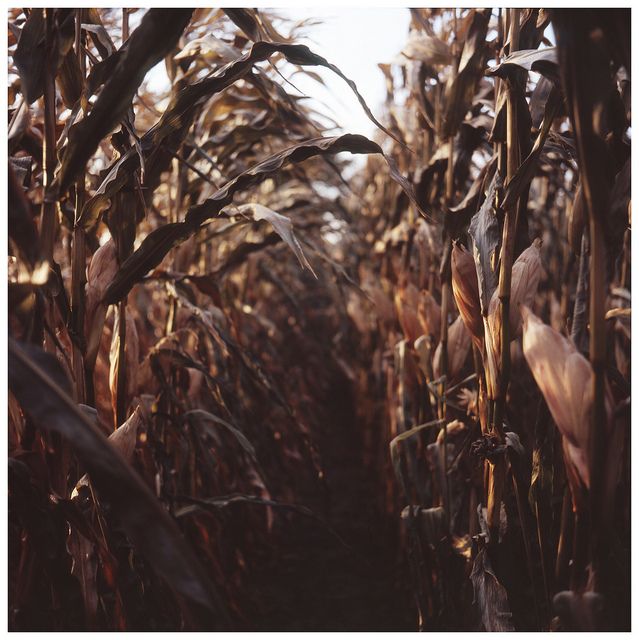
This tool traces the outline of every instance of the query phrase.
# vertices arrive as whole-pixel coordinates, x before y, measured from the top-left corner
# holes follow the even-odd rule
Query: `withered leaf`
[[[237,440],[245,451],[253,461],[257,463],[257,458],[255,448],[244,434],[236,427],[227,421],[209,412],[199,409],[195,409],[185,413],[182,419],[197,422],[208,423],[212,422],[226,428]]]
[[[340,69],[322,57],[315,54],[305,45],[282,44],[261,41],[254,44],[250,51],[222,68],[210,77],[187,86],[176,94],[158,122],[140,140],[140,148],[144,154],[151,153],[169,137],[179,131],[186,132],[193,120],[198,108],[201,104],[248,74],[256,63],[267,59],[275,52],[281,52],[289,62],[303,66],[322,66],[331,70],[345,81],[353,91],[369,119],[392,138],[396,137],[376,120],[354,83],[343,74]],[[107,202],[127,181],[132,173],[139,165],[139,158],[133,151],[129,151],[112,165],[106,177],[94,196],[87,201],[83,209],[80,219],[83,226],[87,229],[96,223],[102,210],[108,206]],[[401,178],[393,160],[388,157],[387,162],[405,191],[409,188],[408,182]],[[122,61],[116,67],[121,68],[126,62]]]
[[[495,198],[502,181],[498,171],[496,171],[489,188],[488,193],[480,209],[471,220],[468,232],[471,239],[473,254],[476,263],[482,315],[487,315],[491,297],[497,286],[498,280],[498,264],[500,239],[500,231],[495,209]]]
[[[539,73],[556,83],[559,83],[559,71],[556,46],[542,49],[520,50],[509,55],[501,62],[496,66],[490,69],[486,74],[506,78],[517,69],[525,69],[525,70]]]
[[[292,222],[289,218],[278,213],[264,206],[257,203],[248,203],[250,204],[238,205],[239,213],[251,215],[255,221],[264,220],[270,223],[275,231],[293,251],[303,269],[309,269],[317,279],[317,275],[308,261],[294,232]]]
[[[512,615],[508,602],[507,592],[494,573],[485,547],[480,550],[475,558],[470,576],[473,586],[475,603],[478,605],[483,625],[487,632],[493,632],[516,631],[511,621]]]
[[[438,38],[413,31],[410,36],[407,43],[402,50],[401,55],[410,60],[417,60],[429,65],[446,65],[452,63],[452,55],[449,46],[444,42]]]
[[[94,542],[83,535],[75,526],[71,526],[67,540],[67,549],[73,560],[71,572],[79,582],[83,597],[86,617],[89,624],[93,626],[98,607],[97,573],[98,567],[98,561]]]
[[[503,210],[510,210],[515,204],[534,177],[545,142],[560,105],[561,96],[558,89],[554,86],[548,97],[545,107],[544,119],[541,128],[530,153],[522,163],[506,187],[502,204]]]
[[[312,51],[305,45],[266,42],[261,41],[255,43],[250,50],[241,57],[225,66],[210,77],[188,86],[177,94],[158,123],[153,129],[153,138],[156,143],[190,120],[194,111],[201,102],[209,98],[248,74],[254,64],[267,59],[276,52],[281,53],[290,63],[302,66],[321,66],[327,68],[344,80],[355,94],[366,115],[378,128],[397,141],[403,144],[375,118],[353,81],[346,77],[340,69]]]
[[[263,39],[262,37],[262,30],[256,16],[256,10],[253,10],[245,8],[224,8],[223,11],[231,21],[243,31],[246,36],[255,42]]]
[[[8,163],[8,230],[9,236],[32,266],[36,263],[39,252],[39,238],[36,227],[30,208],[30,203],[16,175],[12,163]]]
[[[461,54],[458,71],[446,87],[446,108],[443,114],[442,123],[442,137],[447,139],[455,135],[466,113],[472,104],[477,84],[483,75],[485,58],[487,53],[486,37],[491,10],[473,10],[472,21]]]
[[[215,216],[226,206],[232,202],[235,193],[258,184],[275,173],[288,163],[298,163],[316,155],[333,154],[345,151],[365,154],[380,153],[388,163],[391,177],[399,184],[419,210],[412,188],[408,182],[399,172],[393,160],[385,155],[378,144],[361,135],[346,134],[341,136],[313,139],[293,146],[270,157],[242,173],[216,192],[213,196],[202,203],[192,207],[187,211],[184,222],[167,224],[149,234],[138,248],[123,264],[105,293],[104,304],[113,304],[126,295],[135,283],[139,282],[150,270],[158,266],[169,250],[197,231],[206,221]]]
[[[192,10],[186,9],[150,9],[144,16],[140,25],[123,46],[126,50],[104,86],[96,102],[88,116],[72,127],[69,132],[68,146],[62,160],[57,180],[60,192],[65,193],[96,149],[101,141],[120,121],[129,107],[137,89],[142,82],[147,72],[171,50],[191,18]]]
[[[103,499],[108,500],[132,543],[174,590],[194,606],[193,614],[203,616],[210,625],[225,623],[226,612],[215,591],[176,525],[148,488],[96,426],[73,401],[70,395],[70,385],[62,368],[55,357],[33,346],[21,345],[10,338],[9,347],[9,386],[24,410],[41,428],[58,432],[66,438],[86,467],[93,483]]]
[[[21,85],[24,96],[29,106],[43,95],[46,57],[54,52],[46,52],[45,37],[45,23],[44,10],[40,8],[32,9],[22,30],[13,59],[21,79]],[[74,31],[74,11],[70,9],[48,9],[48,11],[54,11],[57,24],[57,54],[56,68],[73,43]]]

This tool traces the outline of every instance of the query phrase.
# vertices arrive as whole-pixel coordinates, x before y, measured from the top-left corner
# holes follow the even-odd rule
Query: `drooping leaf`
[[[243,31],[246,36],[255,42],[263,39],[262,34],[262,30],[256,16],[256,10],[245,8],[224,8],[223,10],[229,19]]]
[[[223,426],[235,437],[245,451],[253,461],[257,463],[256,451],[252,444],[240,430],[227,421],[209,412],[198,409],[187,411],[183,416],[183,420],[193,420],[197,422],[201,421],[205,423],[210,422]]]
[[[449,46],[444,42],[438,38],[413,31],[409,37],[408,42],[402,50],[401,55],[410,60],[417,60],[428,65],[449,65],[452,61],[452,55]]]
[[[517,201],[524,191],[529,185],[535,175],[540,157],[547,137],[560,105],[560,95],[557,88],[553,87],[548,97],[545,108],[544,118],[541,128],[530,153],[522,163],[506,186],[502,206],[503,210],[510,210]]]
[[[496,215],[495,204],[497,189],[501,187],[501,178],[497,170],[489,186],[488,193],[480,209],[471,220],[468,232],[471,240],[477,271],[482,315],[487,316],[489,303],[498,283],[498,268],[500,237],[499,223]]]
[[[324,58],[312,52],[308,46],[260,41],[255,43],[250,50],[241,57],[225,66],[210,77],[186,87],[176,95],[158,123],[149,133],[153,132],[153,138],[156,143],[190,119],[195,110],[201,103],[248,74],[256,63],[267,59],[277,52],[282,53],[290,63],[302,66],[321,66],[327,68],[344,80],[355,94],[367,116],[376,126],[393,138],[396,137],[377,121],[353,81],[347,78],[338,67],[330,63]]]
[[[488,632],[516,631],[511,621],[512,615],[508,602],[507,592],[494,573],[485,547],[480,550],[475,558],[470,578],[473,585],[475,603],[479,609],[484,629]]]
[[[216,215],[226,206],[232,202],[235,193],[256,185],[277,172],[287,163],[298,163],[316,155],[333,154],[345,151],[367,154],[376,153],[382,154],[388,164],[391,176],[407,194],[413,203],[418,208],[412,188],[408,182],[399,172],[393,160],[384,155],[380,146],[362,135],[345,134],[341,136],[314,139],[293,146],[268,158],[237,176],[204,202],[192,207],[187,211],[184,222],[167,224],[149,234],[135,252],[123,263],[104,296],[104,304],[113,304],[127,294],[135,283],[140,281],[146,273],[158,266],[169,250],[196,232],[200,226]]]
[[[9,124],[8,137],[9,152],[12,153],[16,150],[21,140],[31,121],[30,110],[29,106],[26,100],[23,100],[15,110]]]
[[[248,203],[250,204],[238,205],[239,213],[252,215],[254,220],[265,220],[270,223],[275,231],[291,249],[297,258],[301,266],[310,270],[317,279],[317,275],[308,261],[294,232],[292,222],[289,218],[278,213],[264,206],[257,203]]]
[[[488,71],[488,75],[493,75],[498,77],[507,78],[510,74],[519,69],[525,69],[526,71],[539,73],[556,83],[559,83],[559,71],[556,46],[542,49],[524,50],[519,50],[509,55],[496,66],[492,68]]]
[[[30,210],[30,204],[16,176],[12,164],[8,162],[8,234],[30,264],[34,266],[39,253],[39,238],[34,220]]]
[[[186,9],[150,9],[145,15],[140,25],[123,46],[126,50],[104,86],[89,115],[71,128],[67,147],[56,179],[61,193],[65,193],[96,149],[101,141],[123,118],[147,72],[171,50],[191,18],[192,10]]]
[[[487,52],[486,37],[491,10],[487,9],[481,10],[477,9],[472,12],[472,21],[461,54],[458,71],[446,87],[446,106],[442,119],[442,135],[445,140],[454,136],[472,103],[475,93],[477,84],[482,76]]]
[[[223,264],[214,271],[214,275],[218,278],[227,274],[245,263],[248,257],[252,254],[263,250],[271,246],[278,244],[281,240],[281,236],[273,231],[265,236],[263,240],[253,242],[249,241],[242,242],[235,247],[229,254]]]
[[[57,24],[54,28],[57,32],[57,48],[53,51],[47,51],[45,41],[45,22],[44,9],[36,8],[31,10],[26,22],[22,30],[13,59],[21,79],[21,85],[27,104],[31,104],[43,95],[44,85],[45,62],[50,54],[57,57],[56,68],[72,45],[74,36],[74,11],[70,9],[46,9],[54,12],[54,19]]]
[[[73,49],[69,49],[64,58],[59,71],[58,78],[62,100],[67,108],[72,109],[78,101],[81,95],[84,81],[76,53]]]
[[[271,507],[295,512],[310,518],[319,523],[347,549],[352,549],[335,530],[321,517],[304,505],[294,504],[247,494],[236,493],[227,495],[203,499],[180,495],[177,499],[190,504],[177,510],[174,516],[181,518],[198,511],[223,509],[236,504],[252,504],[267,507]]]
[[[536,84],[530,99],[530,110],[532,126],[537,129],[539,129],[543,120],[548,99],[551,92],[556,85],[552,81],[542,75]]]
[[[10,338],[9,347],[9,385],[22,407],[41,428],[61,433],[71,445],[86,468],[101,497],[109,502],[134,546],[177,593],[194,606],[192,613],[213,626],[225,622],[226,613],[214,589],[175,524],[147,487],[97,427],[72,400],[68,381],[56,358],[32,346],[20,345]]]

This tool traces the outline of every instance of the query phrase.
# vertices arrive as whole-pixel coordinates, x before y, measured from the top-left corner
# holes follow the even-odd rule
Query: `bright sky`
[[[308,37],[297,39],[295,43],[306,44],[313,51],[337,66],[349,79],[353,80],[374,115],[381,121],[381,109],[385,96],[385,79],[377,63],[388,63],[399,54],[406,42],[411,13],[405,8],[343,8],[339,7],[309,8],[277,8],[273,12],[294,22],[309,18],[320,20],[322,24],[313,24],[304,28],[303,32]],[[343,80],[328,70],[320,67],[308,67],[323,78],[325,86],[302,74],[297,74],[289,80],[303,93],[311,99],[311,106],[336,121],[341,127],[340,133],[356,133],[371,136],[376,127],[366,116],[355,95]],[[163,61],[148,73],[147,80],[152,88],[163,89],[168,81]],[[297,93],[291,85],[284,86],[291,95]]]
[[[409,10],[405,8],[370,8],[313,7],[280,9],[276,12],[295,21],[311,17],[321,20],[322,24],[312,25],[306,29],[308,39],[299,41],[340,68],[347,77],[354,81],[375,116],[381,120],[381,106],[385,97],[385,79],[376,64],[390,62],[402,49],[406,43],[410,18]],[[368,119],[351,90],[342,80],[327,70],[322,69],[318,71],[326,83],[326,88],[299,73],[292,81],[306,95],[320,101],[329,108],[328,112],[341,126],[344,132],[371,135],[376,127]],[[287,91],[295,92],[290,86]]]

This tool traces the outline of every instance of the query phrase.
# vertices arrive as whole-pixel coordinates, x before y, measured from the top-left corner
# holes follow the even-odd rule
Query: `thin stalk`
[[[535,520],[537,537],[540,553],[540,557],[544,589],[544,598],[546,602],[547,611],[551,612],[551,607],[549,598],[551,593],[552,586],[550,581],[551,577],[548,566],[548,555],[546,549],[545,537],[547,533],[543,528],[541,515],[537,501],[535,504]]]
[[[180,207],[182,200],[183,193],[182,186],[183,182],[184,168],[180,163],[179,153],[176,153],[172,162],[174,171],[176,177],[175,194],[175,198],[171,211],[170,222],[177,222],[180,214]],[[166,333],[169,334],[175,331],[177,318],[178,306],[177,299],[172,299],[170,303],[167,319],[166,329]],[[175,258],[178,250],[173,250],[172,262],[175,266]]]
[[[588,561],[589,541],[592,545],[592,540],[588,540],[589,525],[587,516],[585,511],[575,513],[573,539],[572,560],[570,582],[570,590],[578,592],[584,588],[586,580],[586,568]]]
[[[126,42],[129,37],[129,12],[127,8],[122,8],[122,43]]]
[[[578,279],[572,318],[570,335],[571,339],[580,350],[583,344],[582,336],[586,323],[586,313],[588,293],[588,268],[589,264],[588,253],[589,251],[588,246],[587,233],[583,232],[581,240],[581,253],[579,263]]]
[[[623,288],[630,289],[630,275],[631,243],[631,233],[630,228],[627,228],[624,234],[624,254],[620,277],[620,283]]]
[[[494,433],[503,441],[503,430],[502,426],[505,400],[510,377],[510,300],[512,269],[517,221],[518,206],[516,201],[511,210],[505,212],[501,257],[499,284],[499,291],[500,309],[502,318],[501,327],[501,356],[500,377],[493,421]],[[519,167],[520,160],[518,135],[517,116],[516,86],[509,79],[507,87],[507,183],[511,181]],[[511,30],[510,38],[511,48],[511,53],[518,49],[519,31],[519,9],[512,9]]]
[[[446,199],[448,206],[453,206],[454,188],[454,136],[451,136],[449,143],[449,149],[447,165],[446,182]]]
[[[440,405],[439,418],[444,420],[443,427],[444,440],[443,438],[444,458],[443,463],[445,479],[445,502],[449,528],[451,516],[450,511],[451,500],[450,485],[448,473],[447,436],[447,409],[446,394],[448,359],[447,349],[448,339],[448,311],[450,303],[451,289],[450,278],[451,280],[450,253],[451,241],[448,239],[448,246],[447,250],[448,256],[442,277],[441,333],[440,337],[441,347],[441,353],[440,368],[442,376],[442,381],[440,385]]]
[[[119,303],[118,360],[116,398],[116,409],[114,417],[116,429],[126,421],[127,397],[126,391],[127,387],[126,337],[126,316],[127,296]]]
[[[570,489],[566,485],[564,492],[562,507],[560,530],[555,567],[555,580],[557,591],[566,588],[568,584],[568,575],[569,565],[572,549],[572,542],[574,521]]]
[[[510,328],[509,324],[511,279],[517,218],[517,203],[514,203],[511,211],[506,211],[504,222],[498,295],[502,317],[501,340],[501,355],[500,378],[492,418],[492,432],[500,442],[504,441],[503,419],[506,396],[510,374]],[[488,465],[488,488],[487,521],[493,545],[497,543],[502,497],[505,483],[506,461],[501,457]],[[511,181],[519,166],[519,153],[515,88],[509,79],[506,83],[507,97],[507,179]],[[512,52],[517,49],[519,37],[519,9],[512,9],[511,26],[510,43]]]
[[[448,337],[448,320],[451,292],[451,283],[452,273],[450,264],[452,248],[451,239],[446,236],[446,245],[441,274],[441,289],[442,293],[441,314],[441,333],[440,337],[441,347],[441,353],[440,368],[442,379],[440,390],[441,403],[440,407],[439,418],[444,420],[443,427],[443,440],[444,458],[443,463],[445,482],[445,495],[444,502],[446,510],[448,529],[451,530],[451,515],[450,511],[451,501],[450,485],[448,471],[448,448],[446,388],[448,368],[448,355],[447,351]],[[453,206],[454,190],[454,134],[449,137],[449,149],[446,178],[446,186],[445,199],[448,207]],[[452,45],[453,65],[451,72],[453,81],[458,71],[457,30],[457,11],[453,8],[453,41]]]
[[[535,578],[534,566],[532,556],[532,547],[528,529],[528,521],[527,514],[529,508],[524,499],[525,486],[520,488],[520,479],[517,473],[517,463],[513,466],[513,456],[509,456],[511,465],[511,473],[514,492],[515,494],[523,541],[526,555],[527,567],[532,586],[534,603],[538,629],[542,631],[542,627],[538,595],[537,582]]]
[[[79,402],[86,403],[87,399],[85,377],[85,370],[83,353],[85,349],[84,321],[85,309],[86,259],[86,241],[84,227],[77,225],[85,200],[85,173],[81,172],[76,182],[75,189],[76,193],[75,208],[75,224],[73,232],[72,259],[71,303],[72,325],[76,340],[73,345],[73,368],[76,386],[76,397]],[[75,49],[84,83],[86,72],[85,56],[82,45],[82,29],[83,9],[76,9]]]
[[[40,242],[42,250],[42,257],[51,264],[53,259],[54,244],[57,228],[56,195],[51,191],[56,165],[56,116],[55,63],[57,56],[54,33],[54,8],[45,8],[45,49],[47,53],[45,57],[44,82],[44,92],[43,96],[44,104],[43,179],[44,194],[41,211],[40,230]]]
[[[590,360],[593,371],[593,406],[591,428],[589,457],[591,474],[590,495],[591,556],[596,584],[599,570],[602,536],[602,531],[606,524],[602,522],[603,504],[603,472],[607,447],[606,437],[605,384],[606,352],[605,319],[606,276],[604,233],[599,216],[590,211],[589,227],[590,231],[591,264],[590,275]]]

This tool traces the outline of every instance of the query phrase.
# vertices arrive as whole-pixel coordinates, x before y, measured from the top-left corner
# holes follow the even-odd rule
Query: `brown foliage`
[[[389,627],[435,630],[620,630],[629,628],[630,470],[630,18],[628,10],[413,9],[406,47],[392,63],[379,65],[388,86],[383,118],[377,119],[355,85],[337,66],[297,42],[300,32],[265,9],[9,9],[9,627],[13,630],[282,630]],[[375,139],[327,130],[324,118],[290,88],[298,72],[321,81],[315,67],[340,77],[377,129]],[[146,73],[163,59],[167,89],[152,93]],[[347,183],[343,152],[367,156]]]

